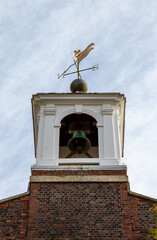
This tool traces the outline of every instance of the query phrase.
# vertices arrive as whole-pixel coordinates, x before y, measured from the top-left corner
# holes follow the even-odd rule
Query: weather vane
[[[72,82],[70,87],[72,92],[86,92],[87,90],[87,85],[85,81],[82,78],[80,74],[80,72],[86,71],[89,70],[93,70],[93,71],[98,69],[98,65],[94,65],[94,66],[89,68],[83,69],[80,70],[80,63],[90,52],[90,51],[95,48],[93,46],[96,44],[92,43],[88,45],[84,51],[78,50],[74,50],[74,54],[72,54],[72,56],[74,63],[69,66],[62,74],[58,74],[58,79],[62,77],[64,78],[67,74],[68,75],[72,74],[77,73],[78,78]],[[77,70],[77,71],[72,72],[68,73],[66,72],[73,66],[75,65]]]
[[[98,65],[94,65],[94,66],[89,68],[80,70],[79,67],[81,61],[89,54],[92,49],[94,49],[94,47],[92,47],[96,44],[92,43],[90,44],[89,44],[85,50],[81,52],[80,50],[74,50],[74,54],[72,54],[72,56],[74,63],[69,66],[62,74],[58,74],[58,79],[62,77],[64,78],[67,74],[68,75],[76,73],[78,74],[78,79],[79,79],[81,78],[80,73],[80,72],[88,70],[96,70],[98,69]],[[67,73],[67,71],[73,66],[75,65],[77,70],[78,71]]]

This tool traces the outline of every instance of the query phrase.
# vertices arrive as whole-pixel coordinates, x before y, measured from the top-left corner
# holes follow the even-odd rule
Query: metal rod
[[[97,70],[99,68],[97,67],[93,67],[89,68],[80,70],[79,71],[80,72],[93,69]],[[75,71],[76,72],[66,73],[62,76],[70,75],[71,74],[78,73],[78,71]]]
[[[75,64],[71,64],[63,73],[59,75],[58,73],[58,79],[62,76],[64,76],[64,72],[65,73],[74,65],[76,64],[74,63]]]
[[[74,155],[72,152],[68,154],[65,158],[71,158],[72,156],[73,155]]]
[[[77,63],[78,69],[77,67],[78,73],[78,80],[80,78],[79,69],[79,62]]]
[[[79,70],[78,69],[79,66],[77,64],[74,57],[73,58],[73,54],[72,56],[73,60],[75,65],[77,69],[77,73]],[[82,78],[80,72],[79,72],[79,76],[81,80]]]
[[[87,152],[85,153],[88,158],[94,158]]]

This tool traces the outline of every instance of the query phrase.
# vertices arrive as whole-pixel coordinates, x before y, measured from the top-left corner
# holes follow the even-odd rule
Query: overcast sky
[[[90,67],[99,63],[99,71],[89,71],[82,73],[82,78],[88,82],[88,92],[117,92],[124,93],[127,99],[126,114],[124,162],[127,165],[131,191],[157,198],[157,0],[34,0],[0,0],[0,90],[0,110],[1,114],[0,121],[0,194],[1,199],[27,191],[31,165],[35,163],[34,151],[31,100],[31,95],[40,92],[70,92],[69,86],[72,80],[77,77],[71,75],[63,79],[57,79],[57,74],[63,72],[72,62],[71,52],[76,49],[84,50],[89,43],[95,42],[95,49],[81,63],[82,68]]]

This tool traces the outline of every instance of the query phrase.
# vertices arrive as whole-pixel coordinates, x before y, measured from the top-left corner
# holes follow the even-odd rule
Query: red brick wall
[[[145,240],[147,235],[147,230],[150,225],[150,221],[153,217],[152,213],[149,209],[153,203],[151,200],[128,193],[128,182],[53,182],[32,182],[30,185],[30,195],[0,204],[0,240],[7,239],[48,240],[79,240],[83,239],[94,240],[105,240]],[[66,171],[33,171],[32,176],[75,175],[126,175],[126,171],[71,171],[64,170]]]
[[[137,240],[145,239],[145,235],[146,237],[148,234],[148,228],[153,225],[151,221],[151,220],[153,216],[153,212],[148,210],[152,207],[152,202],[143,198],[139,198],[132,196],[130,196],[131,215],[132,229],[132,230],[134,238],[132,239],[139,239]]]
[[[66,239],[70,240],[77,239],[89,239],[93,240],[100,239],[131,239],[131,227],[129,206],[128,201],[129,199],[127,191],[127,183],[87,183],[31,183],[30,190],[30,201],[29,218],[28,233],[29,239]]]
[[[21,239],[19,240],[27,239],[27,230],[28,214],[28,210],[29,196],[25,196],[23,197],[17,198],[17,199],[6,202],[0,203],[0,238],[1,240],[12,239],[10,240],[17,239]]]
[[[120,182],[106,183],[108,182],[84,182],[54,183],[30,183],[30,204],[28,230],[28,239],[57,239],[61,240],[65,239],[69,240],[86,239],[95,240],[99,239],[120,240],[128,239],[133,240],[138,239],[142,240],[146,238],[147,234],[147,230],[151,223],[152,213],[148,210],[152,206],[152,202],[148,200],[139,198],[128,194],[128,183]],[[66,171],[32,171],[32,176],[43,176],[88,175],[126,175],[126,170],[119,171],[117,170],[108,171],[104,170],[94,171]]]

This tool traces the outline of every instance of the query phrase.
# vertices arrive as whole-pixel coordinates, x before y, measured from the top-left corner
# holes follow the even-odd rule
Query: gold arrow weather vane
[[[80,75],[80,72],[88,70],[93,70],[93,71],[98,69],[98,65],[94,65],[94,66],[89,68],[80,70],[79,67],[80,62],[90,53],[90,51],[94,49],[94,47],[92,47],[96,44],[92,43],[88,45],[85,50],[81,52],[81,50],[74,50],[74,54],[72,54],[72,56],[74,63],[69,66],[62,74],[58,74],[58,79],[62,77],[64,78],[64,76],[76,73],[78,74],[78,80],[81,76]],[[75,65],[77,69],[77,71],[68,73],[66,72],[73,66]]]

